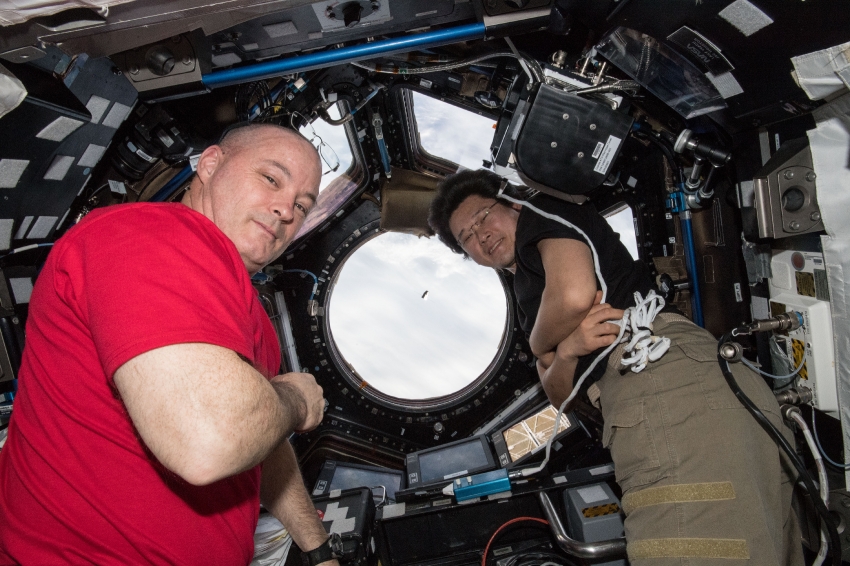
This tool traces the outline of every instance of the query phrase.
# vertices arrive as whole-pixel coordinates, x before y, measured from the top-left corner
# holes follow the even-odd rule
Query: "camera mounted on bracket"
[[[633,123],[633,119],[627,114],[613,110],[609,105],[589,99],[551,84],[528,85],[520,75],[510,90],[519,93],[514,97],[508,95],[502,119],[498,125],[492,148],[495,169],[515,167],[517,175],[522,182],[531,188],[570,202],[584,202],[583,195],[602,184],[612,171],[612,166]]]

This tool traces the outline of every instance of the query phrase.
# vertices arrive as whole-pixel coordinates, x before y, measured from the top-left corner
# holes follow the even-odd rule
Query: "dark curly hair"
[[[496,199],[503,180],[499,175],[487,170],[465,170],[445,178],[438,186],[436,195],[432,201],[430,207],[428,222],[440,240],[454,252],[469,257],[454,237],[449,226],[450,217],[465,199],[473,195]],[[505,188],[504,193],[515,198],[519,195],[516,188],[509,184]],[[509,206],[508,201],[499,201],[500,205]]]

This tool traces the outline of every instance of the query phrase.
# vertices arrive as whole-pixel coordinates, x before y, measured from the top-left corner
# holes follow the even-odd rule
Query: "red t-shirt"
[[[138,437],[112,382],[115,369],[139,354],[169,344],[195,342],[215,344],[238,352],[269,379],[280,368],[280,354],[275,332],[258,299],[246,269],[234,245],[208,218],[180,204],[144,204],[114,206],[93,212],[56,243],[36,283],[31,302],[18,393],[6,445],[0,453],[0,563],[49,564],[247,564],[253,556],[253,535],[259,512],[260,466],[205,487],[192,486],[157,462]]]

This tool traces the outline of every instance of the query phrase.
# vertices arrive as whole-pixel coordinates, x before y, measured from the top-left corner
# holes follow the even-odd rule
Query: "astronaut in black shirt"
[[[617,481],[622,490],[628,555],[632,566],[652,566],[683,558],[691,566],[709,566],[719,559],[746,560],[748,565],[802,565],[799,527],[791,503],[795,471],[727,386],[716,361],[716,338],[677,312],[656,311],[650,318],[654,334],[669,339],[664,355],[628,372],[625,343],[617,343],[621,327],[616,323],[635,302],[635,291],[645,297],[653,286],[644,265],[634,261],[602,216],[590,204],[578,205],[539,195],[521,202],[499,176],[482,170],[461,172],[443,181],[432,204],[429,222],[445,245],[479,264],[514,272],[514,289],[521,311],[520,322],[529,339],[543,386],[552,405],[559,406],[576,391],[601,408],[604,422],[602,444],[611,450]],[[757,374],[741,366],[732,369],[740,386],[778,428],[788,433],[771,390]],[[599,361],[580,388],[575,384],[598,357]],[[611,348],[606,360],[598,353]],[[603,288],[607,303],[600,303]]]

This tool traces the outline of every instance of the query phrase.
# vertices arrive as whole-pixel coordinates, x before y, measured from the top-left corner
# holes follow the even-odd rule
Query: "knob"
[[[145,61],[150,71],[159,76],[163,76],[167,75],[173,70],[175,63],[175,57],[171,50],[164,46],[159,45],[150,49],[146,54]]]

